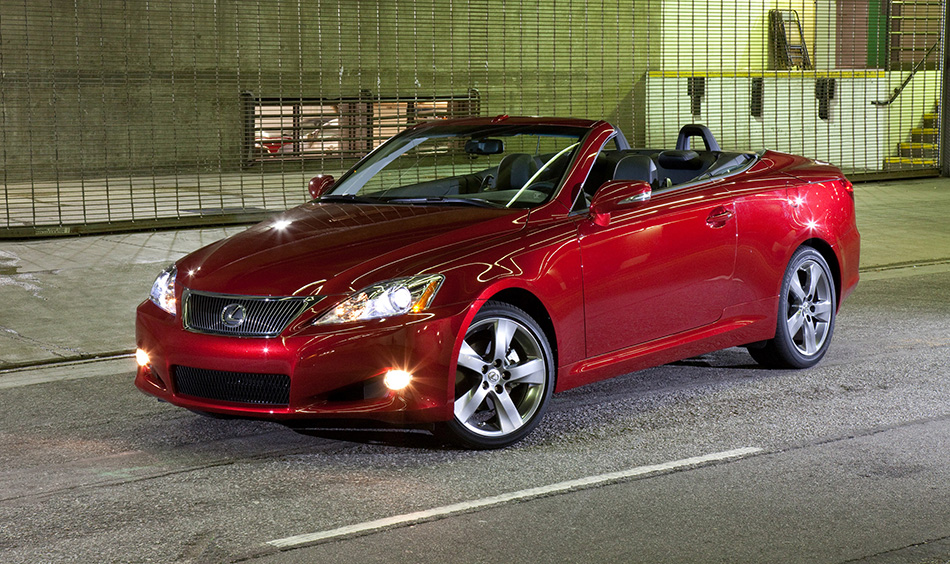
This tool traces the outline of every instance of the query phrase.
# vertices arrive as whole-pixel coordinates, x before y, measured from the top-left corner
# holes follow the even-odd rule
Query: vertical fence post
[[[949,3],[945,1],[943,6],[944,10],[943,19],[943,29],[940,48],[942,75],[939,114],[939,151],[938,156],[941,176],[950,177],[950,161],[947,157],[950,146],[950,110],[950,89],[948,85],[950,81],[950,60],[947,48],[947,39],[950,32],[950,14],[948,10]]]

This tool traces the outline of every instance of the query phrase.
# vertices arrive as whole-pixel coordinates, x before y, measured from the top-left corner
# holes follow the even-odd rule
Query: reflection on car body
[[[438,121],[414,126],[382,145],[337,180],[324,176],[310,181],[313,200],[181,259],[161,273],[137,314],[138,387],[145,392],[196,412],[288,422],[372,420],[405,426],[426,426],[469,448],[493,448],[513,444],[539,423],[553,392],[730,346],[746,346],[757,361],[766,365],[804,368],[818,363],[830,346],[837,309],[858,282],[859,235],[855,226],[853,189],[837,167],[780,152],[723,151],[705,126],[685,125],[675,148],[632,149],[616,127],[600,120],[498,117]]]

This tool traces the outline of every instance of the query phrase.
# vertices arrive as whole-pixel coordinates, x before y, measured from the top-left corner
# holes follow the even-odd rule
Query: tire
[[[534,429],[542,417],[553,392],[555,375],[552,349],[544,332],[535,320],[522,310],[509,304],[488,301],[475,316],[465,335],[458,359],[455,386],[454,418],[437,428],[440,435],[465,448],[486,449],[506,447],[522,439]]]
[[[819,252],[810,247],[801,247],[793,255],[788,265],[782,282],[775,337],[758,348],[749,347],[749,352],[759,364],[776,368],[807,368],[818,364],[829,348],[834,328],[837,305],[834,280],[827,262]]]

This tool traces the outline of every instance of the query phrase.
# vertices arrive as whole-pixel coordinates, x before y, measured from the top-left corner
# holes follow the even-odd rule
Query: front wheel
[[[475,316],[465,335],[458,358],[455,385],[454,418],[438,429],[452,441],[468,448],[484,449],[505,447],[523,438],[538,424],[553,392],[555,372],[551,347],[545,334],[536,321],[519,308],[506,303],[487,302]]]
[[[764,347],[748,349],[757,362],[767,366],[783,368],[807,368],[816,365],[826,353],[830,343],[834,327],[836,311],[836,298],[834,281],[827,263],[823,256],[813,248],[802,247],[792,256],[783,278],[775,338],[766,342]]]

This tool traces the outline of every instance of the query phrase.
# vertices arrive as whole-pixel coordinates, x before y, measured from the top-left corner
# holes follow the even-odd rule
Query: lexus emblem
[[[246,308],[240,304],[232,303],[223,308],[221,315],[221,322],[227,327],[232,328],[236,328],[240,326],[244,323],[246,315]]]

